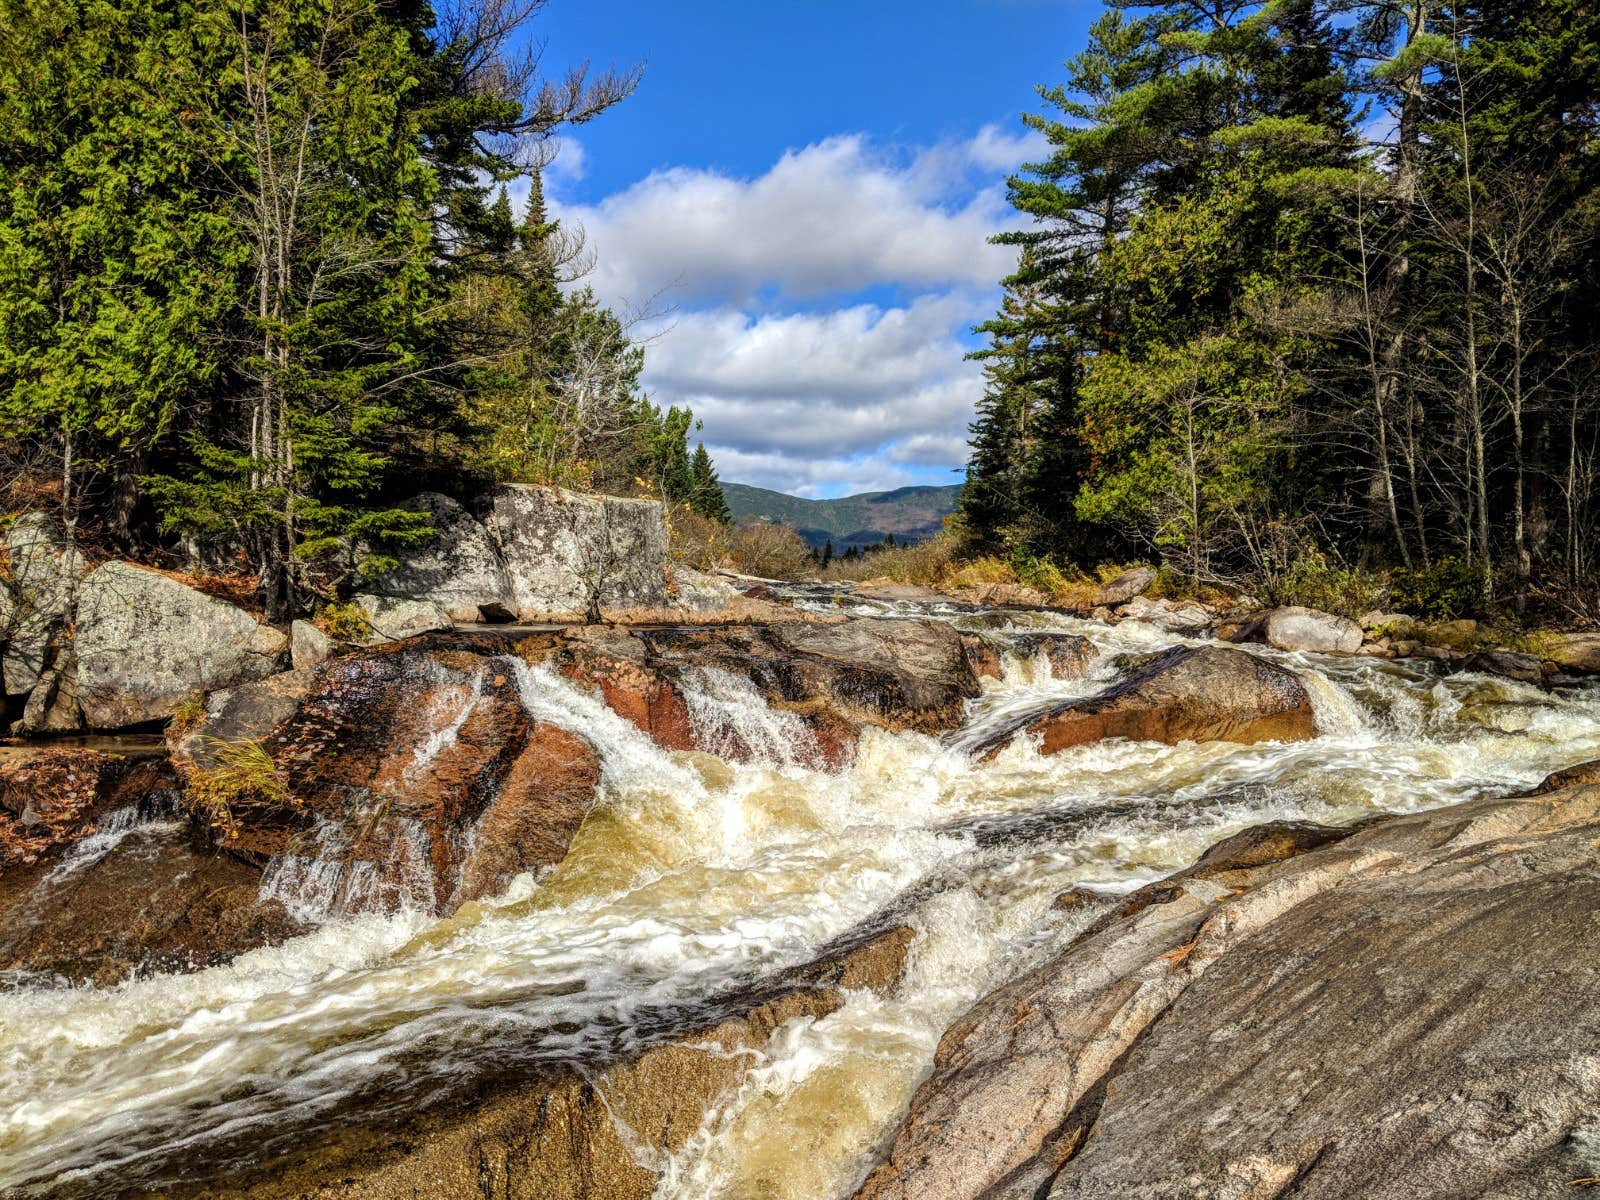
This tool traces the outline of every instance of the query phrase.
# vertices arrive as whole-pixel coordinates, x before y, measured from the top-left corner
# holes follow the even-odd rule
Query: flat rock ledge
[[[1288,858],[1252,867],[1248,844],[1220,857],[1219,870],[1175,877],[1084,936],[1055,960],[984,998],[948,1030],[888,1154],[858,1193],[858,1200],[1171,1200],[1336,1200],[1476,1196],[1528,1199],[1566,1194],[1572,1181],[1600,1175],[1600,1149],[1593,1135],[1600,1083],[1594,1048],[1600,1017],[1594,930],[1600,926],[1600,786],[1581,784],[1523,798],[1484,800],[1382,822]],[[1302,831],[1266,839],[1292,850],[1322,836]]]

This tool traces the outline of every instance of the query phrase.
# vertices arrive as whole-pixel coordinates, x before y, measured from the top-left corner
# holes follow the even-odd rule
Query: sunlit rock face
[[[287,665],[289,645],[286,634],[261,623],[244,610],[156,572],[113,561],[96,569],[80,583],[76,614],[77,693],[90,727],[113,729],[167,717],[195,693],[266,677]]]
[[[1219,853],[1209,869],[1180,874],[1043,966],[986,997],[944,1034],[933,1076],[920,1088],[888,1158],[859,1193],[860,1200],[952,1200],[1020,1196],[1119,1198],[1277,1196],[1401,1198],[1437,1194],[1438,1185],[1517,1196],[1551,1195],[1588,1173],[1593,1151],[1574,1137],[1600,1099],[1600,1075],[1570,1065],[1588,1053],[1585,1031],[1600,1014],[1581,947],[1600,914],[1600,874],[1591,847],[1600,826],[1600,788],[1584,785],[1520,800],[1491,800],[1388,821],[1297,855]]]
[[[1224,741],[1245,744],[1263,741],[1299,741],[1315,735],[1315,721],[1309,694],[1292,672],[1239,650],[1208,646],[1177,648],[1164,653],[1097,695],[1068,703],[1030,719],[1024,731],[1039,738],[1042,752],[1048,754],[1112,737],[1168,743]],[[992,742],[990,749],[1010,735],[1001,732]]]

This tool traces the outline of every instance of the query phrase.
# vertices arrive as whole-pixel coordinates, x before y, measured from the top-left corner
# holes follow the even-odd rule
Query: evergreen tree
[[[691,507],[699,514],[723,524],[730,524],[732,517],[718,478],[704,443],[699,442],[691,463],[692,487]]]

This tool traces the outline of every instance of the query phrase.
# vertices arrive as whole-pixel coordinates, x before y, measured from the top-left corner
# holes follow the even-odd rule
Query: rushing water
[[[903,1112],[945,1026],[980,995],[1047,954],[1075,929],[1050,900],[1073,883],[1118,894],[1187,864],[1218,838],[1261,820],[1294,817],[1329,822],[1434,806],[1532,784],[1553,769],[1600,755],[1600,690],[1549,691],[1471,674],[1446,677],[1423,665],[1264,652],[1300,673],[1312,693],[1320,736],[1303,744],[1164,746],[1110,741],[1043,758],[1024,740],[979,763],[967,751],[991,729],[1051,700],[1092,693],[1117,675],[1119,655],[1149,652],[1182,640],[1146,625],[1103,626],[1056,617],[871,605],[864,615],[933,614],[1001,640],[1021,628],[1085,633],[1102,651],[1087,679],[1057,682],[1044,661],[1007,658],[1005,678],[988,683],[961,730],[943,739],[866,730],[852,766],[833,774],[815,770],[804,725],[768,708],[745,679],[707,670],[690,680],[690,712],[706,744],[750,759],[664,751],[593,697],[543,668],[514,665],[530,713],[587,737],[602,757],[602,796],[560,866],[448,919],[366,913],[333,902],[357,884],[312,856],[278,864],[263,886],[327,922],[312,934],[195,974],[142,978],[111,989],[23,988],[0,994],[0,1193],[94,1195],[169,1177],[175,1163],[224,1165],[241,1144],[268,1153],[336,1114],[393,1110],[485,1071],[512,1072],[548,1062],[602,1063],[716,1014],[716,1000],[808,960],[832,940],[889,912],[919,930],[905,978],[891,996],[855,992],[837,1013],[781,1027],[746,1080],[722,1098],[681,1153],[648,1162],[659,1174],[658,1198],[820,1198],[849,1195]],[[439,741],[418,750],[419,771],[467,715],[438,713]]]

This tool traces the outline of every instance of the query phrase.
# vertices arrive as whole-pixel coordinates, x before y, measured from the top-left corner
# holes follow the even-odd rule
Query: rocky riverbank
[[[132,1137],[128,1173],[55,1184],[42,1166],[16,1168],[30,1194],[377,1197],[464,1193],[597,1199],[649,1196],[737,1151],[739,1179],[702,1194],[868,1197],[1535,1195],[1597,1173],[1585,1116],[1600,1092],[1584,1057],[1600,771],[1570,767],[1520,799],[1485,795],[1600,751],[1600,725],[1571,664],[1496,662],[1482,648],[1405,656],[1357,623],[1303,610],[1213,610],[1145,599],[1139,577],[1109,585],[1118,607],[1088,622],[1023,608],[995,612],[922,596],[796,591],[703,604],[697,621],[522,624],[484,600],[516,556],[497,549],[473,571],[405,577],[443,612],[444,627],[286,658],[293,637],[183,583],[118,563],[89,570],[59,541],[28,578],[76,578],[40,652],[14,650],[43,680],[76,660],[79,712],[171,713],[161,753],[139,758],[49,746],[0,762],[0,1002],[19,1031],[45,1006],[138,1004],[137,1027],[161,1031],[120,1051],[135,1072],[110,1106],[69,1062],[34,1089],[89,1088],[56,1119],[80,1166]],[[105,638],[155,636],[140,619],[100,615],[106,572],[174,601],[157,611],[227,632],[227,683],[174,699],[185,659],[123,652],[115,689],[81,688]],[[789,1071],[838,1044],[857,1047],[795,1137],[819,1139],[805,1168],[777,1144]],[[212,1070],[211,1027],[258,1064],[242,1076]],[[0,1148],[53,1162],[52,1142],[0,1127]],[[1005,929],[1003,953],[950,942],[950,928]],[[114,1044],[128,1016],[71,1018]],[[340,1069],[352,1073],[306,1108],[294,1097]],[[196,1127],[174,1143],[164,1087]],[[769,929],[824,930],[795,950]],[[483,532],[443,507],[463,544]],[[381,944],[344,962],[341,937]],[[1117,861],[1110,886],[1087,864]],[[473,596],[477,621],[449,619]],[[178,624],[152,624],[176,648]]]

